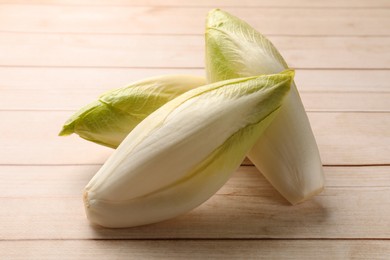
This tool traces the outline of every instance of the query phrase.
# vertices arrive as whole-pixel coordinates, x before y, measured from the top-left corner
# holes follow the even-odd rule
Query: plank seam
[[[386,114],[390,113],[390,110],[322,110],[306,109],[308,110],[304,110],[308,113],[359,113],[363,114],[367,113],[374,114]],[[1,109],[0,107],[0,112],[75,112],[79,109],[28,109],[23,108],[19,109]]]
[[[310,71],[315,70],[334,71],[336,72],[340,70],[355,71],[389,71],[390,69],[390,68],[378,68],[374,69],[370,68],[294,68],[295,70]],[[43,66],[37,65],[38,66],[24,65],[1,65],[0,63],[0,70],[1,68],[10,69],[18,69],[25,68],[38,69],[42,68],[49,69],[63,69],[60,67]],[[186,67],[167,68],[163,67],[137,67],[131,68],[130,66],[131,69],[138,70],[153,70],[158,69],[156,70],[165,69],[190,70],[192,68]],[[95,69],[123,69],[120,67],[98,67]],[[204,67],[195,67],[192,69],[199,70],[204,70]],[[92,68],[86,67],[77,67],[77,69],[90,69]],[[124,67],[124,69],[130,68],[128,67]]]
[[[383,238],[370,237],[368,238],[350,238],[346,237],[336,238],[317,238],[313,237],[303,238],[271,238],[273,237],[265,238],[262,237],[258,238],[245,238],[239,237],[237,238],[88,238],[82,239],[72,238],[66,239],[68,238],[58,238],[46,239],[42,238],[20,239],[6,239],[0,238],[0,242],[3,241],[18,241],[22,242],[31,241],[83,241],[87,240],[94,241],[135,241],[133,242],[140,241],[174,241],[178,240],[191,241],[234,241],[238,240],[243,241],[258,241],[256,240],[262,241],[266,240],[275,241],[297,241],[302,240],[325,241],[331,240],[340,241],[338,240],[345,241],[367,240],[384,241],[390,241],[390,238],[385,237]],[[107,230],[113,230],[111,229],[104,229]]]
[[[109,7],[130,7],[153,8],[169,8],[186,9],[184,8],[192,9],[209,8],[213,9],[217,7],[213,5],[193,5],[189,6],[173,5],[142,5],[120,4],[113,4],[115,5],[107,4],[101,4],[97,5],[89,4],[61,4],[33,3],[0,3],[1,6],[47,6],[70,7],[100,7],[104,8]],[[356,10],[363,9],[365,10],[370,9],[377,10],[390,9],[390,6],[353,6],[355,5],[347,6],[284,6],[262,5],[244,5],[219,5],[218,8],[235,8],[250,9],[254,8],[265,9],[323,9],[358,9]]]
[[[142,36],[202,36],[205,34],[197,33],[155,33],[122,33],[100,32],[65,32],[43,31],[14,31],[0,30],[0,33],[24,34],[33,34],[56,35],[67,35],[65,34],[72,35],[121,35]],[[314,35],[298,34],[264,34],[265,36],[269,37],[304,37],[317,38],[321,37],[326,38],[328,37],[347,38],[359,37],[366,38],[374,37],[379,38],[386,38],[390,37],[390,34],[380,34],[374,35],[376,34],[364,35],[360,34],[352,35],[354,34],[349,35],[327,34],[318,34]]]
[[[152,66],[146,67],[148,66],[75,66],[69,65],[71,66],[63,65],[14,65],[0,64],[0,68],[58,68],[91,69],[175,69],[180,70],[180,69],[184,70],[193,69],[204,69],[204,67],[198,66],[175,67],[173,66],[166,67]],[[351,67],[347,68],[323,67],[293,67],[290,69],[301,70],[336,70],[334,71],[354,70],[361,71],[359,70],[368,71],[389,71],[390,67],[364,68],[357,67],[355,68]]]
[[[373,114],[377,114],[390,113],[390,109],[388,110],[317,110],[311,109],[309,110],[305,110],[306,112],[311,113],[359,113],[366,114],[368,113]],[[28,109],[24,108],[18,109],[1,109],[0,107],[0,112],[68,112],[72,113],[77,111],[77,109]]]
[[[29,167],[52,167],[61,166],[65,167],[80,166],[101,166],[105,163],[90,163],[80,164],[76,163],[62,164],[22,164],[4,163],[0,163],[0,167]],[[342,167],[389,167],[390,165],[390,164],[376,164],[348,165],[335,165],[323,164],[323,167],[335,167],[333,168]],[[240,167],[249,167],[247,168],[256,167],[252,164],[241,164]]]

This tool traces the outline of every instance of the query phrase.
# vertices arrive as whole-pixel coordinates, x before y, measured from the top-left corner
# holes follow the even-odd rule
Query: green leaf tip
[[[80,120],[89,112],[93,110],[98,106],[100,105],[100,102],[96,101],[93,102],[88,104],[83,107],[72,115],[64,124],[62,129],[59,133],[58,135],[61,136],[67,136],[72,134],[75,133],[75,129]]]
[[[244,21],[222,10],[212,10],[207,17],[205,38],[206,42],[206,70],[208,81],[213,82],[232,78],[249,76],[263,74],[271,74],[277,72],[281,72],[289,67],[281,55],[275,47],[267,38],[257,31]]]
[[[59,133],[58,136],[66,136],[70,135],[74,133],[74,126],[72,125],[64,125],[62,129]]]
[[[116,148],[132,129],[146,117],[164,104],[187,91],[205,84],[206,82],[203,77],[188,75],[164,75],[148,78],[134,82],[125,87],[114,89],[106,92],[93,102],[83,107],[68,119],[65,123],[59,135],[64,136],[74,133],[87,140],[113,148]]]

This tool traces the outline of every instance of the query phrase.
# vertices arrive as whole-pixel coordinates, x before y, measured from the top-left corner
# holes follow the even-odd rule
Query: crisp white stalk
[[[85,106],[75,113],[72,117],[68,119],[59,135],[63,136],[75,133],[87,140],[110,147],[116,148],[136,125],[154,111],[169,101],[189,90],[204,85],[206,81],[203,77],[187,75],[165,75],[145,79],[135,82],[125,87],[109,91],[100,96],[99,99]]]
[[[295,84],[292,84],[291,90],[283,105],[279,114],[258,141],[252,150],[248,153],[248,157],[270,182],[290,203],[295,204],[305,200],[320,192],[323,188],[324,182],[322,166],[318,149],[306,114]],[[233,78],[281,72],[289,67],[272,43],[245,22],[223,11],[217,9],[210,12],[207,20],[206,37],[206,67],[208,82],[214,82]]]
[[[230,80],[207,85],[187,92],[166,104],[154,112],[134,128],[85,188],[84,198],[86,213],[91,222],[107,227],[129,227],[152,223],[168,219],[191,210],[209,198],[227,181],[229,177],[239,166],[247,153],[277,114],[284,96],[288,93],[293,75],[292,70],[279,74]]]

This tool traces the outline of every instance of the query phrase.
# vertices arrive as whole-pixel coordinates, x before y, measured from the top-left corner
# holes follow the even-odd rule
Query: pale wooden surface
[[[390,252],[390,0],[311,1],[307,0],[218,0],[212,1],[146,0],[83,0],[0,0],[0,146],[0,259],[228,259],[389,259]],[[220,7],[244,18],[271,39],[296,71],[296,81],[313,128],[323,161],[326,178],[326,190],[313,199],[297,206],[290,206],[266,181],[252,165],[242,166],[219,192],[203,205],[187,214],[166,222],[138,228],[117,230],[104,229],[90,225],[84,214],[81,197],[82,189],[112,151],[73,136],[66,138],[56,137],[62,124],[71,113],[103,92],[149,76],[174,73],[204,75],[203,62],[204,41],[202,37],[206,12],[213,7]]]

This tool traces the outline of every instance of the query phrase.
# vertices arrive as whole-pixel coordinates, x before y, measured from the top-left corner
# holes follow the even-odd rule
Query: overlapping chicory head
[[[91,222],[107,227],[129,227],[148,224],[168,219],[189,211],[208,199],[227,181],[229,177],[240,165],[245,156],[280,110],[284,98],[289,91],[293,76],[292,70],[277,74],[235,79],[223,81],[193,89],[170,101],[147,117],[127,136],[85,188],[84,199],[87,215]]]
[[[100,96],[99,99],[85,106],[68,119],[59,135],[68,135],[75,133],[87,140],[110,147],[115,148],[119,145],[132,129],[150,114],[169,101],[191,89],[204,85],[206,80],[202,77],[187,75],[166,75],[146,79],[135,82],[125,87],[109,91]]]
[[[290,92],[285,101],[279,114],[259,139],[252,150],[248,153],[248,157],[278,191],[289,201],[293,204],[303,201],[318,193],[323,189],[324,181],[321,162],[318,149],[310,125],[309,121],[294,83],[293,82]],[[277,73],[289,68],[279,52],[269,40],[243,21],[224,11],[217,9],[210,11],[207,19],[206,32],[206,66],[208,83],[240,77]]]
[[[271,74],[278,73],[288,68],[287,64],[279,52],[268,39],[242,20],[230,14],[219,9],[215,9],[209,12],[206,23],[206,31],[205,35],[206,47],[206,72],[208,82],[215,82],[228,79],[264,74]]]

